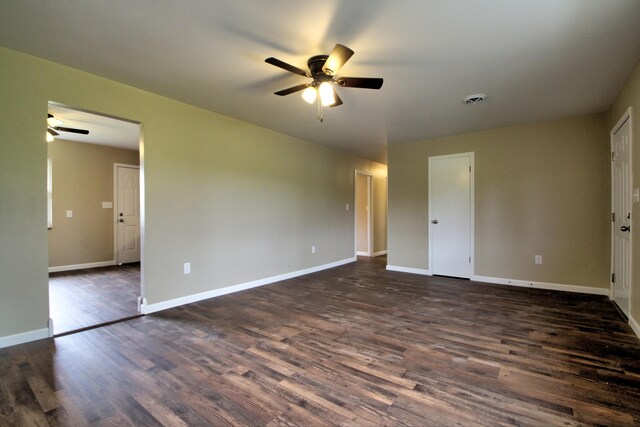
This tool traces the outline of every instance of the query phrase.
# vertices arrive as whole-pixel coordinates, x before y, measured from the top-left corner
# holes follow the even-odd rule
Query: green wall
[[[144,147],[141,153],[145,187],[145,251],[143,261],[146,271],[145,296],[150,304],[347,259],[354,255],[354,211],[344,209],[347,202],[353,207],[354,169],[369,171],[378,177],[386,176],[386,166],[272,131],[54,63],[0,47],[0,204],[0,252],[0,337],[46,328],[48,316],[46,199],[46,117],[48,101],[140,122],[143,126]],[[192,274],[182,275],[183,262],[192,262]],[[317,246],[317,254],[311,254],[311,245]]]

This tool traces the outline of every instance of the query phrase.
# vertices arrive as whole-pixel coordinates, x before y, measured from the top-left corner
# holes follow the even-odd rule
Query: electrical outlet
[[[534,260],[536,265],[537,264],[542,264],[542,255],[535,255]]]
[[[348,202],[345,207],[347,212],[348,211],[349,211],[350,206],[349,206]]]
[[[184,264],[183,270],[184,274],[190,274],[191,270],[191,263],[189,262],[185,263]]]
[[[72,210],[67,210],[66,212],[66,216],[67,218],[71,218],[73,217],[73,213]]]
[[[316,247],[314,244],[311,248],[311,253],[314,254],[316,253]]]

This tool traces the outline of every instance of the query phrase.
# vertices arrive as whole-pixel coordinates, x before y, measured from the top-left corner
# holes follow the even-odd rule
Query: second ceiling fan
[[[313,78],[312,82],[295,86],[276,92],[276,95],[283,96],[304,90],[302,97],[307,103],[312,103],[318,100],[319,106],[335,107],[344,104],[332,86],[372,89],[381,89],[383,82],[383,78],[343,77],[335,77],[336,73],[349,59],[355,52],[344,45],[337,44],[330,55],[318,55],[310,57],[307,63],[309,71],[303,70],[273,57],[266,58],[265,62],[304,77]]]
[[[81,134],[85,135],[89,134],[89,130],[83,129],[73,128],[61,126],[64,123],[60,120],[55,118],[52,114],[48,114],[47,123],[47,139],[50,143],[55,136],[60,136],[59,132],[67,132]]]

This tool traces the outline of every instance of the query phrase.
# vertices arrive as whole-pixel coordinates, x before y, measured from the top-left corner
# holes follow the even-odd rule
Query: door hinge
[[[612,222],[615,222],[616,216],[615,218],[615,213],[612,213]]]
[[[615,273],[612,273],[611,276],[611,282],[614,283],[615,283]]]
[[[471,174],[471,166],[469,166],[469,171]]]
[[[469,257],[469,263],[471,263],[471,257]]]
[[[611,154],[611,160],[614,161],[615,161],[615,152],[612,151]]]

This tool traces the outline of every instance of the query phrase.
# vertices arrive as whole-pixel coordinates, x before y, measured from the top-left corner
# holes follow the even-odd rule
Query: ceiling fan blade
[[[53,128],[48,127],[47,130],[47,132],[53,136],[59,136],[59,133],[52,129]]]
[[[53,128],[58,131],[60,131],[74,133],[86,135],[89,134],[89,130],[72,128],[66,127],[57,126]]]
[[[273,93],[280,96],[283,96],[303,90],[311,85],[309,84],[303,84],[295,86]]]
[[[337,84],[344,87],[350,87],[372,89],[380,89],[383,84],[383,78],[372,78],[350,77],[342,77],[337,80]]]
[[[343,102],[336,91],[334,89],[334,96],[335,102],[332,104],[328,106],[330,107],[335,107],[339,106],[343,104]]]
[[[354,53],[355,52],[347,47],[337,43],[333,50],[327,59],[322,69],[323,72],[329,75],[335,75],[340,68],[347,62]]]
[[[338,71],[353,55],[353,51],[347,47],[340,44],[337,44],[333,49],[327,60],[322,68],[322,71],[331,76],[338,72]]]
[[[311,76],[305,71],[299,68],[284,62],[273,57],[269,57],[264,61],[270,64],[288,71],[292,73],[307,77]]]

